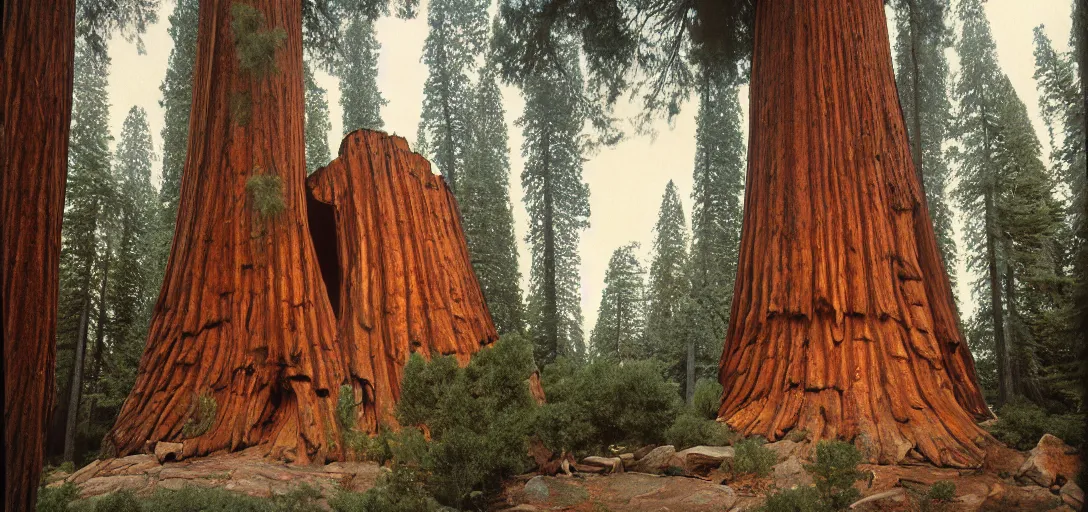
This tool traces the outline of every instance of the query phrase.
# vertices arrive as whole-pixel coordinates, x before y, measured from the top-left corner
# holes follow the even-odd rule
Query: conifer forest
[[[1088,0],[7,0],[3,7],[0,290],[4,349],[4,510],[8,512],[392,511],[1082,511],[1088,483],[1088,104]]]

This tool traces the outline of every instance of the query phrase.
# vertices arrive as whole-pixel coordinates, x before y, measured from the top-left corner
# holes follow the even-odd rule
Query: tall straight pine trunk
[[[173,245],[136,382],[106,440],[120,456],[141,451],[159,440],[184,442],[183,457],[261,445],[268,456],[289,461],[323,461],[338,455],[335,391],[343,379],[343,367],[337,347],[336,322],[318,266],[306,216],[300,0],[246,2],[265,16],[263,30],[284,29],[287,37],[273,55],[277,70],[260,77],[240,67],[235,45],[230,0],[201,1],[188,144]],[[253,195],[247,192],[247,181],[257,173],[282,179],[283,210],[275,216],[262,217]]]
[[[3,5],[3,71],[0,81],[3,98],[0,163],[0,276],[4,354],[4,490],[4,511],[33,510],[43,461],[43,446],[49,415],[55,399],[54,370],[57,302],[61,232],[72,99],[75,21],[75,0],[44,2],[32,0],[8,0]]]
[[[941,262],[932,224],[912,159],[896,90],[882,2],[874,0],[776,0],[757,3],[751,86],[751,133],[744,216],[736,285],[719,375],[725,391],[719,417],[740,432],[778,439],[791,429],[804,429],[817,439],[843,438],[854,442],[869,461],[884,463],[926,459],[942,466],[965,467],[980,465],[989,437],[974,421],[990,416],[977,385],[973,362],[959,329],[949,281]]]

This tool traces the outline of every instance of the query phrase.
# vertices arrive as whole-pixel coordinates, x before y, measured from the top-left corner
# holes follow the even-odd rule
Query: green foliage
[[[723,388],[717,380],[707,379],[701,379],[695,384],[692,400],[692,412],[698,416],[705,419],[713,420],[717,419],[718,414],[721,403]]]
[[[760,477],[768,476],[777,460],[776,453],[764,446],[765,440],[760,437],[749,437],[734,444],[735,452],[734,458],[729,469],[738,474],[753,474]]]
[[[260,79],[278,71],[275,62],[275,53],[283,44],[286,39],[286,31],[280,27],[269,29],[264,28],[265,22],[265,16],[261,11],[249,5],[241,3],[232,3],[231,8],[231,26],[235,39],[235,45],[240,67],[255,78]]]
[[[253,174],[246,180],[246,189],[253,201],[253,207],[262,218],[272,218],[277,216],[285,210],[286,206],[284,200],[282,177],[269,174]]]
[[[403,428],[400,433],[378,437],[379,450],[388,450],[395,465],[417,469],[427,491],[441,503],[456,507],[481,506],[486,497],[498,491],[504,478],[523,472],[529,467],[527,437],[530,431],[536,405],[529,391],[527,379],[533,368],[531,348],[528,342],[516,335],[507,335],[492,347],[476,354],[467,367],[461,369],[451,357],[434,357],[430,363],[415,355],[405,367],[401,398],[397,408],[397,419],[403,425],[427,425],[433,437],[428,444],[417,429]]]
[[[73,482],[67,482],[62,485],[57,487],[41,487],[38,492],[36,508],[37,512],[63,512],[67,510],[69,504],[78,498],[79,494],[79,488]]]
[[[997,419],[988,429],[991,434],[1000,441],[1019,450],[1029,450],[1035,446],[1043,435],[1047,433],[1052,434],[1072,446],[1082,446],[1084,441],[1084,415],[1072,413],[1066,414],[1049,414],[1042,408],[1022,398],[1018,398],[998,408]]]
[[[530,285],[528,296],[529,330],[533,336],[535,361],[542,367],[549,365],[558,357],[585,358],[585,346],[580,298],[581,281],[579,274],[581,263],[578,247],[581,233],[589,224],[589,190],[582,177],[583,160],[580,136],[585,119],[581,94],[583,83],[576,49],[568,46],[563,48],[524,85],[525,109],[517,123],[522,129],[524,139],[522,150],[525,164],[521,177],[525,207],[529,217],[529,231],[526,238],[531,250]]]
[[[809,434],[807,430],[794,428],[788,432],[784,438],[786,440],[799,443],[808,440]]]
[[[944,481],[943,480],[934,483],[927,491],[925,497],[929,500],[941,503],[950,503],[955,499],[956,485],[950,481]]]
[[[94,502],[93,512],[142,512],[144,509],[131,491],[124,490],[105,495]]]
[[[75,469],[73,461],[67,461],[60,464],[57,469],[62,472],[69,473],[73,473]]]
[[[598,312],[598,318],[590,339],[590,345],[593,356],[620,362],[625,362],[648,358],[652,355],[644,336],[645,318],[645,293],[643,277],[644,271],[635,253],[639,246],[639,243],[630,243],[615,250],[610,258],[604,281],[604,287]]]
[[[389,103],[381,95],[377,85],[378,63],[378,54],[381,46],[376,39],[373,21],[365,17],[355,16],[348,23],[344,36],[342,46],[344,57],[336,73],[339,78],[341,95],[339,100],[342,111],[342,125],[345,133],[358,129],[382,129],[383,123],[380,113],[381,107]]]
[[[331,122],[329,118],[329,108],[325,89],[317,85],[309,62],[304,62],[303,70],[305,125],[304,133],[305,143],[305,155],[307,172],[311,173],[331,162],[331,156],[328,141],[328,133],[331,129]]]
[[[654,231],[653,254],[649,272],[649,284],[647,288],[646,341],[642,357],[650,356],[674,363],[678,369],[683,368],[686,362],[686,347],[687,341],[682,324],[685,320],[683,314],[684,299],[690,294],[690,281],[687,274],[687,236],[684,213],[676,187],[671,179],[666,186]],[[694,391],[685,389],[685,396],[689,396]]]
[[[830,512],[833,510],[822,502],[819,494],[815,488],[809,485],[785,490],[769,495],[763,505],[756,509],[757,512]]]
[[[679,450],[695,446],[724,446],[730,444],[736,436],[725,424],[712,420],[706,419],[689,411],[681,414],[665,433],[665,437],[668,443],[673,445]]]
[[[425,490],[423,480],[418,470],[397,463],[391,471],[385,472],[379,477],[376,486],[363,493],[340,492],[329,498],[328,503],[333,512],[426,512],[439,510],[440,506]]]
[[[217,410],[217,402],[211,394],[205,392],[196,397],[195,401],[191,406],[189,417],[182,429],[182,434],[184,438],[192,438],[202,435],[208,431],[215,422]]]
[[[852,486],[855,482],[864,478],[864,474],[856,468],[861,461],[863,457],[854,445],[840,441],[820,441],[816,447],[815,463],[804,467],[813,477],[816,489],[822,502],[834,510],[844,510],[860,497],[860,492]]]
[[[462,174],[462,185],[457,195],[462,214],[466,239],[472,259],[473,267],[499,334],[525,332],[525,311],[520,284],[521,280],[512,207],[509,196],[509,175],[510,169],[508,135],[503,99],[494,70],[494,65],[487,65],[481,72],[472,100],[470,114],[473,142],[467,150],[467,161]]]
[[[560,359],[542,371],[542,383],[549,402],[541,407],[535,430],[547,447],[553,451],[602,452],[610,445],[642,445],[662,442],[665,437],[665,430],[672,422],[680,406],[675,384],[665,381],[660,366],[648,361],[635,361],[622,366],[606,361],[578,364],[565,359]]]

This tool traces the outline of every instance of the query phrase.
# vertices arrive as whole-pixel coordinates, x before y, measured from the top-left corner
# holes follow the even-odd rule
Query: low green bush
[[[768,476],[777,460],[777,454],[764,446],[765,442],[763,438],[754,436],[740,441],[734,444],[735,454],[730,467],[724,468],[739,474],[753,474],[760,477]]]
[[[852,486],[855,482],[864,478],[864,473],[858,470],[857,465],[862,461],[862,455],[854,445],[840,441],[822,441],[817,444],[815,462],[804,467],[813,476],[815,487],[823,503],[833,510],[844,510],[852,503],[860,498],[860,492]]]
[[[69,504],[78,498],[79,494],[79,489],[74,483],[69,482],[57,487],[41,487],[38,492],[36,507],[37,512],[63,512],[67,510]]]
[[[253,6],[235,2],[231,7],[232,20],[231,25],[234,34],[236,51],[239,61],[240,67],[256,78],[262,78],[277,71],[275,60],[275,53],[283,44],[286,39],[286,31],[280,27],[269,29],[265,28],[266,22],[264,14]]]
[[[425,490],[441,504],[463,508],[481,508],[488,496],[500,491],[503,479],[529,470],[528,439],[537,406],[529,391],[527,378],[533,371],[532,346],[520,336],[505,336],[491,348],[480,351],[465,368],[460,368],[452,357],[434,356],[429,362],[414,355],[405,368],[400,402],[396,410],[398,422],[405,427],[398,433],[379,434],[373,441],[373,450],[389,457],[398,471],[414,471]],[[416,425],[425,425],[431,433],[431,442],[425,441]],[[389,493],[403,491],[403,486],[391,486]]]
[[[635,446],[661,443],[665,438],[665,431],[673,422],[681,407],[677,386],[664,378],[662,369],[658,364],[648,361],[628,362],[621,366],[609,361],[595,361],[584,365],[561,359],[543,369],[541,377],[548,403],[542,406],[534,430],[548,448],[556,452],[565,451],[577,453],[604,453],[609,445]]]
[[[126,490],[105,495],[93,501],[93,512],[143,512],[145,509],[133,493]]]
[[[246,189],[253,201],[253,206],[260,216],[265,219],[276,217],[286,209],[283,191],[283,181],[279,176],[268,174],[253,174],[246,180]],[[255,172],[260,170],[255,168]]]
[[[765,502],[755,511],[760,512],[831,512],[832,509],[822,502],[819,494],[815,488],[810,486],[806,486],[781,491],[768,496]]]
[[[328,501],[329,506],[333,512],[427,512],[439,510],[441,506],[425,490],[423,481],[418,471],[403,465],[395,465],[391,471],[385,472],[380,476],[375,486],[364,493],[340,492],[333,495]]]
[[[723,388],[717,381],[709,379],[700,379],[696,384],[694,388],[692,400],[692,408],[696,415],[702,418],[712,420],[717,419],[718,414],[721,403]]]
[[[665,437],[668,443],[674,445],[678,451],[695,446],[724,446],[730,444],[736,435],[723,423],[701,417],[689,411],[681,414],[665,433]]]
[[[955,498],[956,485],[950,481],[937,481],[928,490],[926,494],[926,498],[933,501],[944,503],[952,502]]]
[[[997,409],[997,420],[988,429],[991,434],[1000,441],[1019,450],[1029,450],[1035,446],[1043,435],[1047,433],[1052,434],[1072,446],[1082,446],[1084,441],[1083,425],[1086,417],[1082,414],[1050,414],[1042,408],[1019,396]]]

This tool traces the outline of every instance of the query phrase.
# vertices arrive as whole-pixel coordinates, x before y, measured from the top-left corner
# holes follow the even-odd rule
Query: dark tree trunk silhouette
[[[54,369],[59,260],[73,82],[75,15],[75,0],[64,0],[49,3],[30,0],[9,0],[3,5],[3,119],[0,182],[0,265],[5,383],[4,412],[5,480],[4,505],[5,511],[34,510],[43,460],[44,437],[55,398]]]
[[[792,429],[805,429],[816,439],[840,438],[853,441],[870,461],[884,463],[926,459],[939,465],[961,467],[980,465],[988,435],[973,421],[990,416],[977,385],[973,361],[961,334],[949,282],[939,255],[932,224],[914,167],[894,80],[883,4],[870,0],[781,0],[757,3],[751,86],[751,143],[737,281],[720,371],[725,396],[718,416],[744,435],[761,434],[773,441]]]

